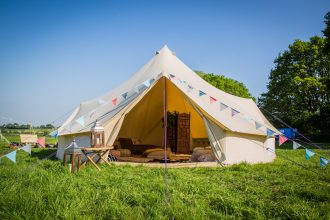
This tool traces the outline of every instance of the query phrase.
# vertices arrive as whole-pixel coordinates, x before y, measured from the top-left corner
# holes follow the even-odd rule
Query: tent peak
[[[175,56],[176,56],[175,52],[171,51],[166,44],[161,48],[161,49],[156,52],[156,56],[158,54],[164,53],[165,54],[166,53],[171,54]]]

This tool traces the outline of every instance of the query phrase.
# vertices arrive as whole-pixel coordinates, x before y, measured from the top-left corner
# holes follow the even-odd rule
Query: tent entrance
[[[200,115],[183,96],[182,92],[171,82],[168,79],[164,78],[157,82],[139,102],[126,114],[114,145],[116,149],[129,149],[131,152],[131,157],[142,158],[147,158],[152,154],[151,158],[153,158],[157,161],[164,159],[164,109],[163,98],[164,84],[162,80],[165,80],[166,91],[167,133],[167,153],[169,160],[180,161],[188,161],[195,147],[205,147],[210,146],[204,122]]]

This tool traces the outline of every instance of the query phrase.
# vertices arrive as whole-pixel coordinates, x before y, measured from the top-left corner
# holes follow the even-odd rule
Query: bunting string
[[[289,138],[284,135],[283,133],[274,131],[266,125],[254,119],[250,116],[248,114],[244,114],[243,113],[242,118],[245,122],[248,122],[253,121],[255,125],[256,130],[263,128],[263,127],[266,128],[266,133],[267,137],[271,137],[275,135],[278,135],[279,145],[281,145],[287,141],[289,140],[292,141],[293,145],[293,149],[298,149],[296,148],[301,147],[305,148],[305,149],[308,154],[308,156],[306,152],[306,159],[309,158],[308,159],[314,155],[316,155],[320,156],[320,165],[321,163],[321,157],[322,159],[322,166],[326,166],[328,163],[329,159],[318,153],[313,151]],[[232,109],[231,110],[231,116],[233,117],[238,114],[240,114],[240,112],[224,103],[220,100],[220,111],[222,111],[228,108]],[[205,96],[205,95],[209,96],[210,101],[210,105],[211,104],[219,100],[219,99],[213,96],[209,95],[205,92],[202,90],[198,90],[198,93],[199,97]],[[297,133],[299,134],[311,143],[306,143],[308,144],[312,143],[311,145],[322,149],[324,149],[320,147],[311,142],[310,140],[303,135],[298,132]],[[272,115],[273,117],[281,122],[291,129],[294,129],[286,123],[281,120],[277,117]],[[170,74],[170,79],[175,77],[176,78],[177,78],[177,82],[182,82],[182,80],[178,79],[174,74]],[[192,84],[188,84],[188,88],[190,91],[195,88]],[[262,109],[264,110],[271,114],[271,113],[267,111],[268,110]]]

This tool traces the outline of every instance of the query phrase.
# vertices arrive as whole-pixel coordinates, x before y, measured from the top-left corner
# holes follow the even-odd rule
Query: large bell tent
[[[64,150],[74,139],[79,147],[87,147],[91,145],[91,128],[97,120],[104,128],[105,140],[105,146],[112,146],[120,138],[127,138],[139,140],[143,144],[164,147],[164,117],[167,112],[176,112],[182,114],[189,114],[190,119],[189,126],[189,151],[192,152],[194,147],[194,140],[201,139],[208,139],[217,161],[223,164],[231,164],[243,162],[252,163],[261,163],[274,161],[275,155],[275,139],[273,134],[277,131],[264,116],[252,99],[243,98],[232,95],[216,88],[205,81],[179,59],[168,47],[164,46],[161,50],[157,51],[154,57],[129,79],[121,85],[103,96],[81,103],[72,113],[58,130],[58,144],[57,157],[63,160]]]

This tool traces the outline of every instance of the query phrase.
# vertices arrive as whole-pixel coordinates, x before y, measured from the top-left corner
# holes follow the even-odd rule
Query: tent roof
[[[230,131],[244,133],[259,135],[265,135],[265,127],[262,129],[256,129],[254,122],[256,121],[275,131],[276,130],[263,115],[252,99],[243,98],[232,95],[218,89],[206,82],[187,66],[165,45],[161,50],[157,51],[154,57],[149,61],[129,79],[118,87],[112,90],[103,96],[87,101],[81,103],[59,129],[59,135],[77,133],[89,131],[93,123],[98,120],[104,123],[109,120],[137,98],[147,92],[149,80],[153,79],[154,82],[163,77],[170,79],[182,92],[185,96],[196,104],[206,114],[214,120],[221,124]],[[242,117],[231,116],[231,108],[253,120],[244,123]],[[220,112],[219,109],[219,101],[230,107]],[[211,104],[209,100],[210,96],[215,98],[217,101]],[[187,85],[194,87],[193,91],[187,90]],[[201,97],[198,91],[202,91],[207,94]]]

